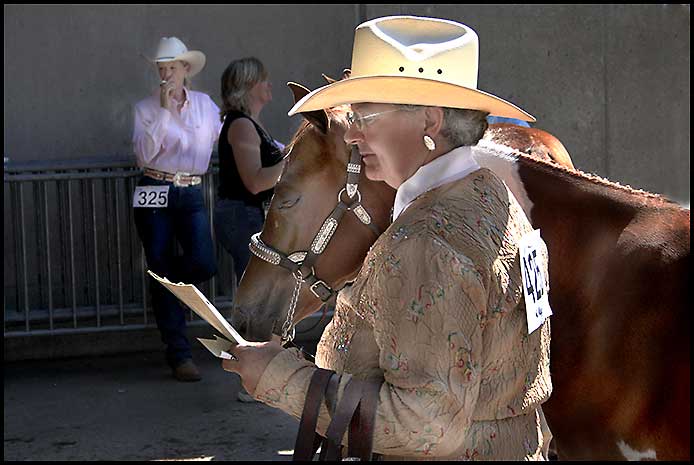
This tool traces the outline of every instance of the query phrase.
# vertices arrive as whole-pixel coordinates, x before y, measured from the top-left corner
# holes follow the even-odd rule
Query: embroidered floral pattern
[[[259,396],[258,396],[260,400],[270,405],[274,405],[279,403],[287,398],[289,394],[289,392],[286,385],[279,389],[269,389],[264,392]]]
[[[386,259],[385,264],[385,270],[389,273],[400,270],[400,258],[393,254],[389,254]]]
[[[435,284],[433,288],[427,288],[427,285],[420,285],[417,293],[414,299],[409,302],[408,309],[411,319],[415,323],[417,323],[421,317],[425,314],[425,312],[437,302],[445,297],[445,290],[440,286]]]
[[[431,397],[429,398],[437,397],[442,395],[441,388],[438,389],[432,385],[426,385],[428,386],[407,389],[407,392],[413,393],[417,398]]]
[[[479,454],[478,450],[473,448],[474,449],[466,449],[463,458],[467,460],[475,460],[475,459]]]
[[[406,355],[402,354],[394,354],[390,353],[387,357],[390,363],[389,369],[395,372],[407,372],[409,368],[408,367],[408,361]]]
[[[409,238],[408,237],[408,229],[405,227],[399,227],[391,236],[394,242],[397,242],[401,240]]]
[[[386,357],[389,364],[387,368],[396,373],[401,372],[407,372],[409,369],[408,359],[406,354],[402,353],[398,350],[398,343],[397,338],[390,336],[389,352]]]
[[[488,184],[486,184],[484,176],[476,176],[473,180],[473,191],[478,194],[479,198],[483,203],[487,204],[491,203],[492,194],[488,187]]]
[[[443,211],[433,211],[430,220],[431,228],[436,234],[440,236],[445,237],[455,231],[455,225],[451,222]]]
[[[346,353],[349,349],[350,341],[350,337],[346,335],[341,335],[341,336],[336,342],[335,349],[336,351]]]
[[[456,368],[462,371],[464,381],[469,383],[477,373],[479,365],[478,362],[472,360],[472,346],[470,340],[462,334],[458,332],[453,332],[448,335],[448,344],[449,348],[453,354],[453,361]]]
[[[476,221],[476,225],[479,231],[485,236],[493,241],[496,246],[501,246],[501,241],[500,237],[503,236],[503,233],[489,217],[485,216],[480,216]]]
[[[426,425],[421,431],[412,431],[410,436],[415,446],[415,451],[423,455],[431,455],[433,450],[443,436],[443,428],[439,427],[434,427],[430,425]]]

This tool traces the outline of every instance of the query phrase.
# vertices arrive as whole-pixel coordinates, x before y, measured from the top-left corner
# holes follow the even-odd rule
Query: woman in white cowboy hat
[[[552,391],[549,369],[549,320],[528,316],[532,307],[524,293],[519,243],[533,237],[530,223],[511,192],[494,173],[477,165],[473,148],[486,130],[488,114],[531,121],[533,117],[511,103],[477,89],[478,43],[476,32],[462,24],[440,19],[400,16],[371,20],[356,28],[351,77],[311,92],[291,109],[290,114],[350,104],[352,112],[345,140],[360,149],[367,178],[384,181],[397,190],[392,223],[372,247],[353,286],[339,295],[334,319],[321,337],[314,365],[274,342],[233,347],[233,359],[222,362],[225,369],[239,373],[248,392],[257,399],[300,418],[310,384],[321,376],[317,366],[341,374],[336,402],[338,414],[354,395],[349,383],[375,376],[383,379],[376,398],[373,450],[377,453],[409,459],[546,460],[550,436],[541,407]],[[541,241],[530,243],[539,256],[534,271],[543,271],[545,279],[534,283],[546,289],[548,281],[546,248]],[[332,417],[323,405],[317,418],[317,431],[325,436]]]
[[[156,67],[160,80],[160,85],[153,95],[135,104],[133,145],[138,165],[144,172],[135,191],[133,202],[135,223],[144,248],[149,269],[176,282],[194,283],[206,280],[216,273],[216,263],[208,218],[201,188],[201,176],[207,172],[213,147],[219,133],[218,107],[207,94],[188,90],[188,79],[201,71],[205,63],[205,55],[199,51],[190,51],[177,37],[164,37],[160,41],[153,63]],[[185,310],[175,296],[151,278],[150,288],[156,321],[166,347],[166,359],[176,379],[180,381],[198,381],[201,375],[192,360],[190,344],[186,336]],[[184,254],[181,258],[173,255],[174,238],[181,244]]]

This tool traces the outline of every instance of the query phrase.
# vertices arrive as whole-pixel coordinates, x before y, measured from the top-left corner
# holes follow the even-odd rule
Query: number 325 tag
[[[163,186],[136,186],[133,198],[133,207],[148,208],[164,208],[168,206],[168,192],[170,186],[165,185]]]
[[[528,327],[528,335],[536,329],[552,314],[548,299],[548,291],[542,265],[542,252],[547,248],[540,235],[540,230],[535,230],[521,237],[519,245],[520,262]]]

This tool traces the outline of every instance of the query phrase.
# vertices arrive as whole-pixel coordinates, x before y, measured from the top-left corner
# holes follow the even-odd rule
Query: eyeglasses
[[[372,121],[373,119],[377,117],[385,114],[404,110],[399,108],[370,114],[363,116],[357,116],[351,111],[347,113],[346,117],[349,125],[351,126],[355,125],[359,131],[363,131],[366,127],[368,125],[368,121]]]

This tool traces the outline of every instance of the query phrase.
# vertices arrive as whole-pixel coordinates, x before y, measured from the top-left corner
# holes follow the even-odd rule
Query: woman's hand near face
[[[229,352],[233,354],[238,360],[222,360],[222,368],[227,371],[238,373],[241,378],[243,386],[250,395],[254,393],[260,378],[270,362],[278,353],[284,350],[276,339],[272,341],[259,343],[251,342],[246,345],[233,347]]]
[[[175,89],[175,83],[171,81],[167,81],[163,80],[160,86],[160,104],[162,108],[167,109],[173,112],[174,110],[173,106],[174,104],[172,97]]]

